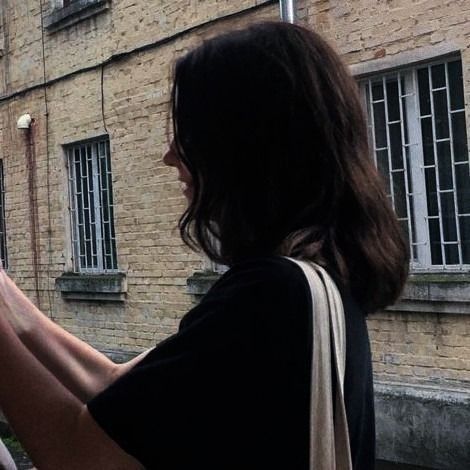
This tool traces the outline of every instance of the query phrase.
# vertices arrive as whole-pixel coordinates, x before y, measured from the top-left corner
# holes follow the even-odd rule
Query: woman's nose
[[[164,164],[168,166],[176,166],[177,162],[177,157],[173,142],[172,142],[169,147],[166,153],[164,154],[163,159]]]

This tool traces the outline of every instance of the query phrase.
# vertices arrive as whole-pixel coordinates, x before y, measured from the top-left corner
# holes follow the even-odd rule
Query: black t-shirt
[[[125,451],[134,456],[148,469],[166,470],[173,469],[220,470],[265,469],[308,470],[309,430],[309,394],[311,343],[311,298],[307,281],[301,269],[294,263],[282,257],[269,257],[244,262],[234,266],[214,285],[199,304],[184,316],[177,333],[161,343],[134,368],[89,402],[88,408],[95,420]],[[368,337],[364,315],[348,295],[342,294],[346,315],[347,352],[345,386],[345,398],[354,468],[360,470],[373,469],[375,440],[371,363]]]

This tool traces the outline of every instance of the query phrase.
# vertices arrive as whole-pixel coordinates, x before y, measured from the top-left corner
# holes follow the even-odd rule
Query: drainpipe
[[[280,19],[283,21],[291,23],[295,23],[295,0],[280,0],[279,4],[280,8]]]
[[[29,114],[24,114],[17,120],[17,128],[23,132],[23,137],[25,145],[26,155],[26,161],[28,177],[28,190],[30,214],[30,230],[32,259],[34,279],[36,299],[36,306],[40,309],[39,275],[40,259],[39,245],[40,247],[39,232],[38,203],[37,190],[37,171],[36,152],[35,129],[35,122]]]

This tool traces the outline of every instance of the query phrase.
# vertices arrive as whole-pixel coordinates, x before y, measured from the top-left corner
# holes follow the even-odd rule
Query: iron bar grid
[[[117,272],[117,255],[114,224],[114,208],[112,196],[112,183],[111,162],[109,140],[107,138],[69,146],[67,150],[69,175],[69,198],[74,268],[77,272]]]
[[[470,265],[470,163],[468,151],[463,98],[463,83],[460,60],[453,58],[400,71],[371,77],[361,83],[367,111],[369,135],[375,163],[387,182],[387,192],[408,238],[413,260],[412,267],[416,269],[468,269]]]

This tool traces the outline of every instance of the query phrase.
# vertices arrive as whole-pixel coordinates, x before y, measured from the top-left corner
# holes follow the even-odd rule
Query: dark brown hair
[[[253,257],[277,254],[312,260],[324,265],[353,295],[366,311],[373,311],[395,302],[409,273],[407,247],[368,150],[366,126],[356,84],[335,52],[318,34],[299,26],[274,22],[257,24],[242,30],[226,33],[209,40],[176,62],[172,99],[174,134],[178,152],[194,178],[194,196],[179,223],[182,239],[191,247],[199,247],[214,261],[229,265]]]

